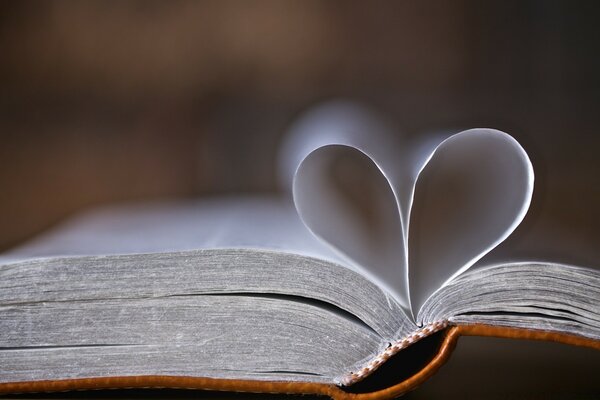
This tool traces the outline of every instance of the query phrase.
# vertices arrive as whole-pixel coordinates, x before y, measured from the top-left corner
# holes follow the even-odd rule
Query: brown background
[[[518,247],[532,233],[563,232],[564,239],[549,239],[540,251],[559,257],[576,255],[576,261],[591,263],[600,258],[597,242],[600,238],[599,137],[600,60],[597,46],[599,7],[597,2],[519,1],[480,2],[463,0],[412,2],[264,1],[13,1],[0,2],[0,249],[9,248],[79,209],[112,201],[276,190],[274,163],[278,142],[288,123],[300,110],[324,98],[347,96],[369,103],[391,116],[405,136],[440,129],[457,129],[484,126],[505,130],[515,136],[532,156],[537,175],[534,205],[527,222],[512,240]]]

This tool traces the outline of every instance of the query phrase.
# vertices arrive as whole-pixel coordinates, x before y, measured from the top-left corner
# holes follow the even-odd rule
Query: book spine
[[[352,371],[347,374],[336,379],[335,384],[343,386],[350,386],[364,379],[376,370],[389,359],[400,351],[408,347],[422,339],[429,336],[434,333],[446,328],[448,325],[448,320],[440,320],[427,325],[414,331],[403,339],[393,342],[382,352],[371,359],[362,367],[356,371]]]

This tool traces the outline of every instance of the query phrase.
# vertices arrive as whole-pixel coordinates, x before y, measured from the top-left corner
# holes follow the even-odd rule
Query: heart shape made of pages
[[[309,113],[293,126],[284,153],[285,158],[284,173],[292,188],[294,203],[301,218],[311,232],[329,244],[355,268],[393,295],[409,314],[415,316],[426,299],[437,289],[467,269],[510,235],[524,217],[531,201],[534,176],[530,160],[521,146],[508,134],[492,129],[472,129],[430,143],[419,157],[415,157],[414,147],[402,146],[383,122],[360,106],[349,103],[336,102],[322,106]]]

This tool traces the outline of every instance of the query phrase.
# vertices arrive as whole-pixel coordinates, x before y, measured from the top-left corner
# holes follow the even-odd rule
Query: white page
[[[490,129],[472,129],[452,136],[438,146],[418,176],[414,201],[411,213],[408,239],[409,243],[410,286],[413,309],[415,314],[431,293],[467,269],[510,235],[524,217],[529,207],[532,195],[534,178],[532,166],[526,153],[514,139],[505,133]]]
[[[332,102],[313,109],[292,126],[288,139],[281,152],[280,165],[282,180],[292,193],[295,205],[302,220],[313,233],[328,243],[342,255],[354,261],[365,276],[385,289],[397,299],[405,309],[409,310],[408,287],[408,274],[404,241],[404,224],[400,213],[399,200],[401,173],[401,148],[388,128],[381,120],[358,105],[346,102]],[[369,194],[377,212],[386,217],[377,219],[376,226],[366,226],[358,210],[344,193],[339,190],[331,173],[335,163],[342,158],[348,158],[360,168],[367,169],[375,185],[363,190],[372,190]]]

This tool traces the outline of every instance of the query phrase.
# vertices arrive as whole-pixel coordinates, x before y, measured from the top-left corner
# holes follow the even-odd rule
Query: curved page
[[[452,136],[439,145],[421,171],[416,182],[414,199],[410,213],[410,222],[408,239],[409,247],[410,283],[412,304],[415,314],[433,292],[464,271],[507,237],[523,219],[530,204],[533,188],[533,170],[527,154],[513,138],[502,132],[490,129],[472,129]]]
[[[292,191],[295,205],[302,220],[313,233],[331,245],[338,253],[352,261],[371,280],[387,290],[408,310],[408,273],[404,240],[404,224],[399,209],[400,149],[386,126],[378,119],[359,106],[343,102],[333,102],[311,111],[292,126],[290,134],[281,154],[281,167],[283,183]]]

